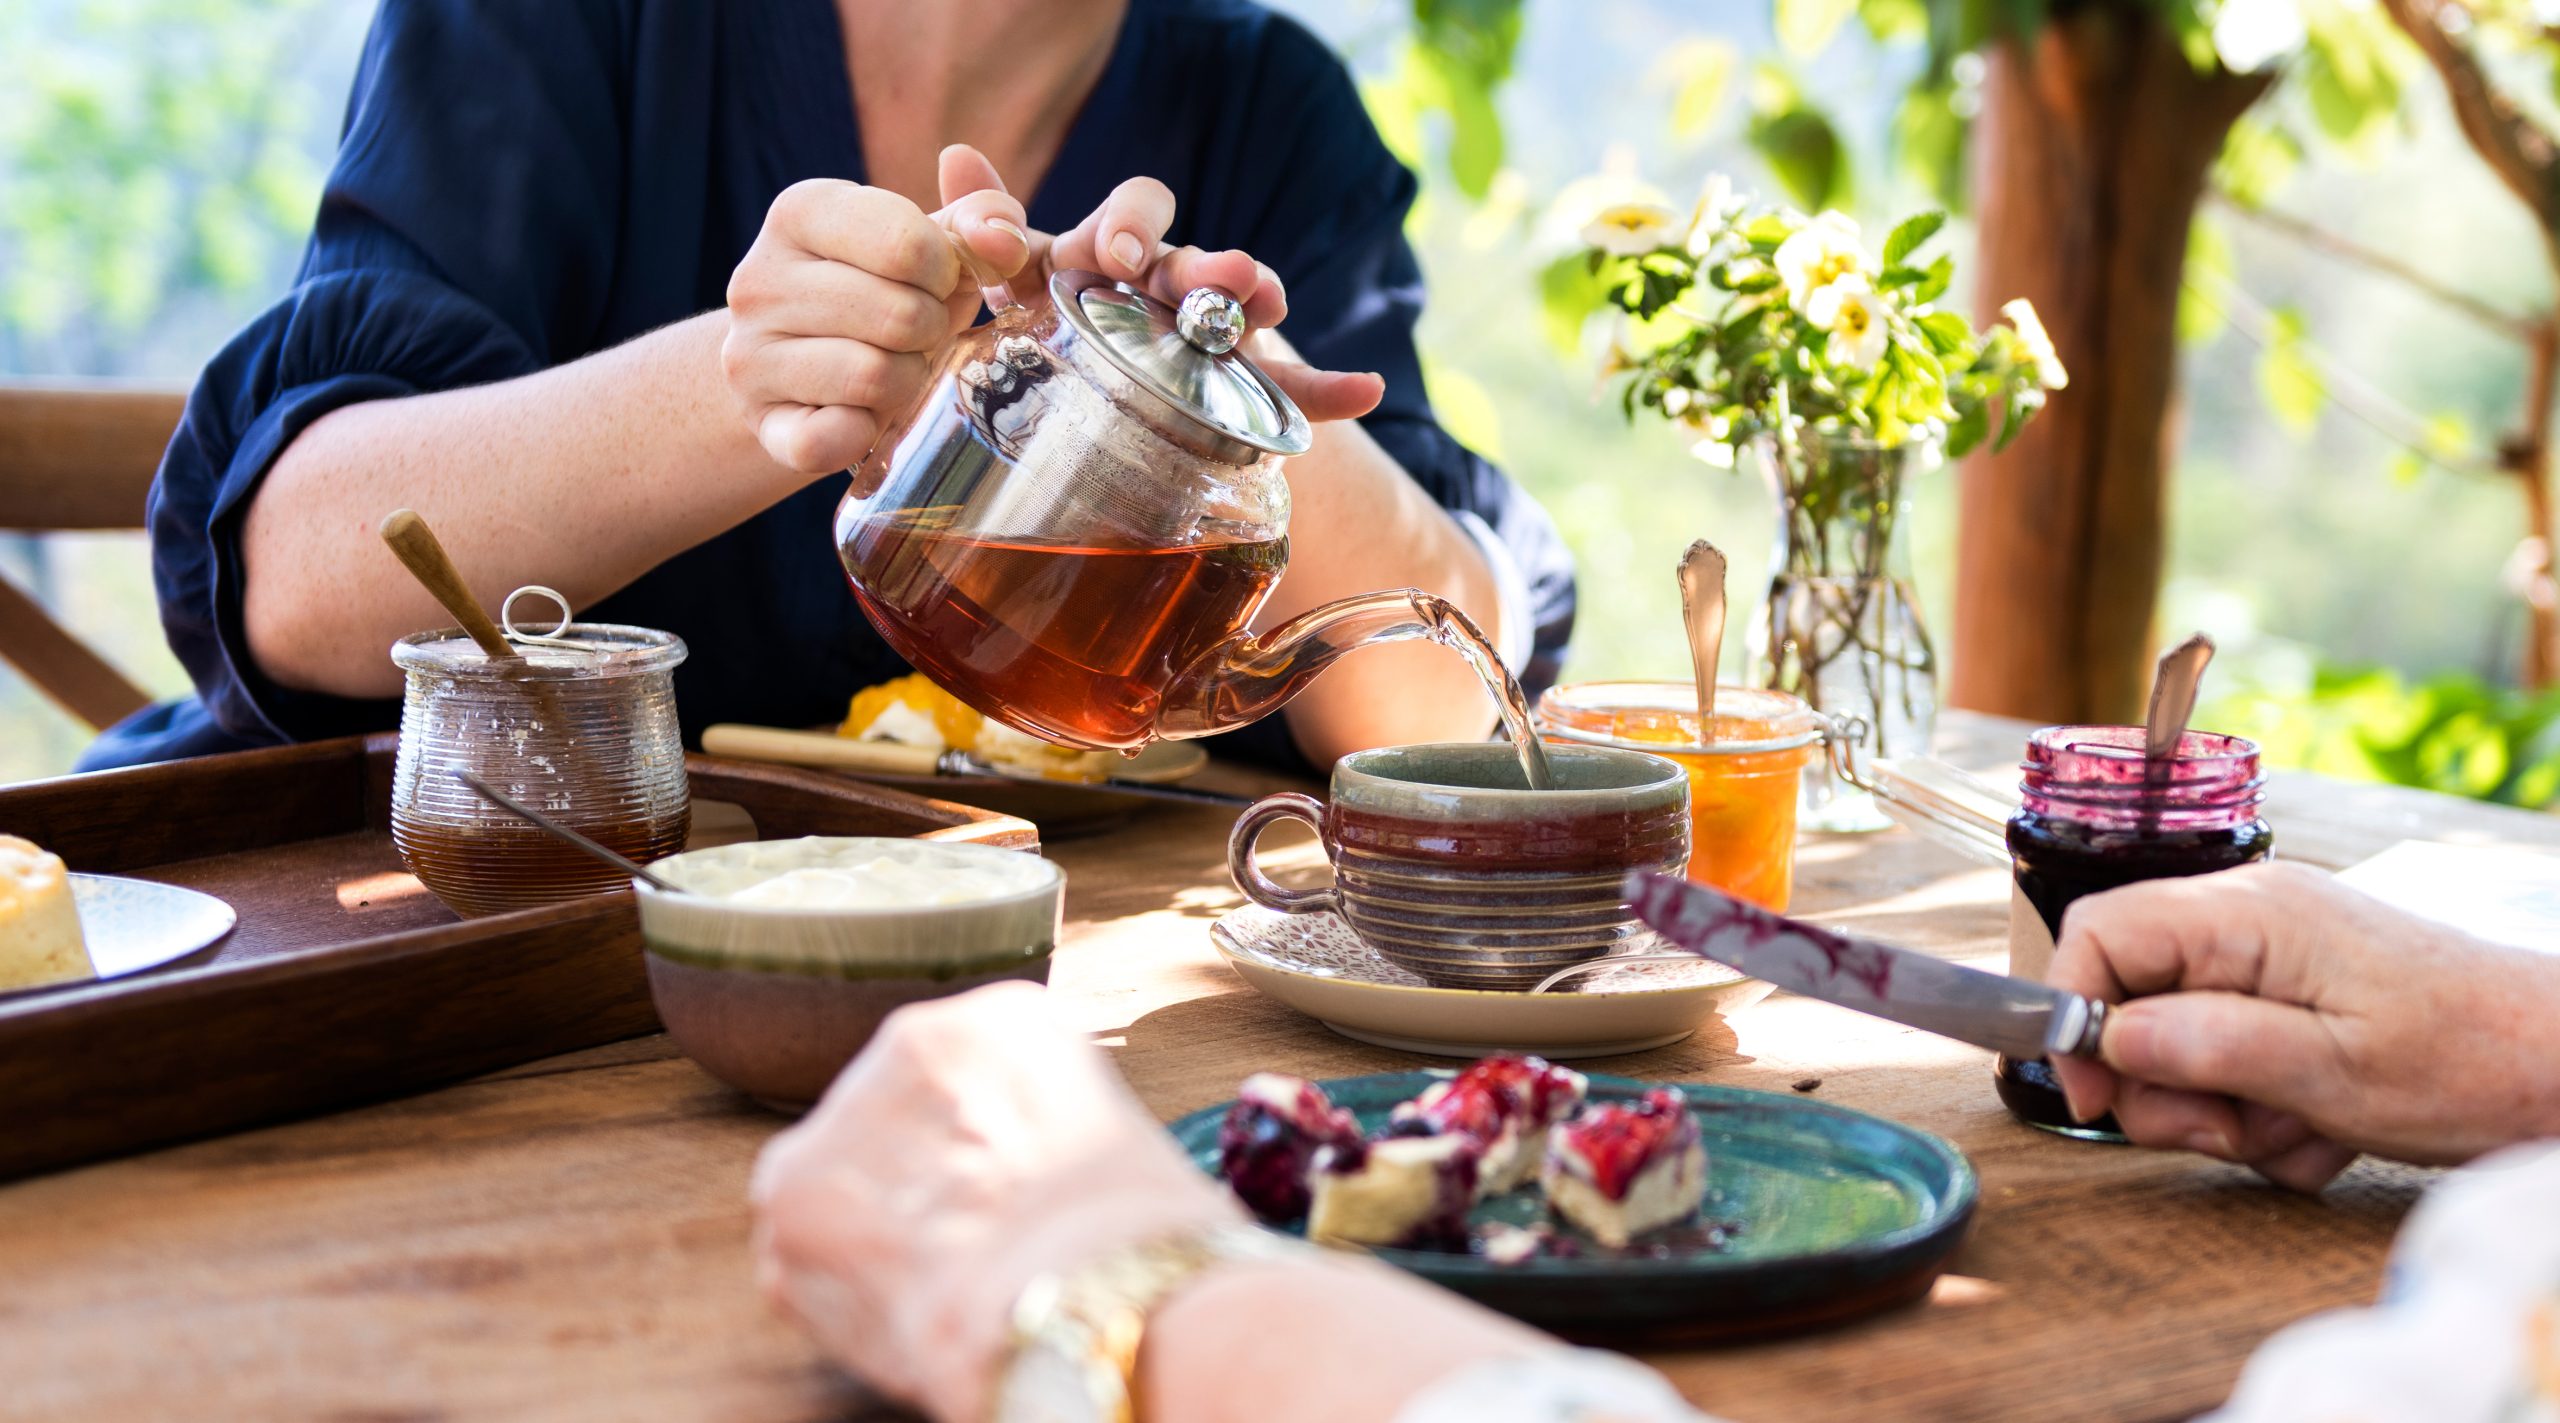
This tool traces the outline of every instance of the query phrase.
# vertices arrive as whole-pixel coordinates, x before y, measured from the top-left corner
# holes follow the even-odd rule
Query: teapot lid
[[[1295,456],[1311,447],[1311,427],[1301,411],[1256,364],[1235,348],[1247,333],[1241,304],[1229,294],[1205,286],[1188,293],[1178,311],[1142,292],[1093,272],[1068,270],[1053,274],[1048,289],[1059,312],[1124,374],[1173,413],[1244,447],[1233,452],[1232,463],[1251,463],[1261,454]]]

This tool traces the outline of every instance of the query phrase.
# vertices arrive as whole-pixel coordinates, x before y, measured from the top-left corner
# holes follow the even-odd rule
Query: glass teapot
[[[1009,307],[949,346],[921,402],[887,430],[856,471],[833,525],[837,549],[856,596],[883,638],[908,661],[983,713],[1061,746],[1123,750],[1228,730],[1272,712],[1345,651],[1372,642],[1426,637],[1462,647],[1474,630],[1451,604],[1409,588],[1329,603],[1257,638],[1247,628],[1286,567],[1290,498],[1280,461],[1310,448],[1310,425],[1288,396],[1236,347],[1246,333],[1241,303],[1211,287],[1191,291],[1178,309],[1093,272],[1060,271],[1039,300]]]

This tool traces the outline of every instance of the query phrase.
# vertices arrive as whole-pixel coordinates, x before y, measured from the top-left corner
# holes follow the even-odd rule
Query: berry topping
[[[1655,1159],[1683,1150],[1698,1140],[1699,1131],[1682,1095],[1669,1089],[1654,1089],[1633,1102],[1594,1103],[1557,1131],[1557,1150],[1598,1192],[1612,1200],[1623,1200],[1638,1175]]]
[[[1334,1105],[1316,1083],[1282,1074],[1260,1073],[1248,1078],[1220,1126],[1219,1141],[1221,1169],[1237,1197],[1263,1221],[1282,1224],[1304,1217],[1309,1207],[1308,1172],[1319,1149],[1331,1145],[1357,1151],[1362,1139],[1352,1114]]]

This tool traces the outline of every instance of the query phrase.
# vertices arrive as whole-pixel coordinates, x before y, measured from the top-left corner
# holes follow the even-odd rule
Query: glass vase
[[[1775,495],[1779,518],[1767,606],[1752,639],[1765,685],[1796,695],[1854,735],[1853,750],[1861,758],[1921,756],[1929,752],[1938,706],[1936,655],[1911,586],[1903,491],[1906,478],[1937,463],[1936,446],[1921,439],[1887,447],[1870,439],[1805,429],[1785,441],[1763,438],[1756,450]],[[1836,778],[1827,757],[1807,768],[1802,819],[1808,829],[1865,832],[1891,825],[1870,795]]]

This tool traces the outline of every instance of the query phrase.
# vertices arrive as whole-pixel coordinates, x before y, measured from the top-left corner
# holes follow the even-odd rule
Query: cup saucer
[[[1247,984],[1354,1040],[1403,1051],[1468,1058],[1504,1051],[1530,1051],[1558,1060],[1642,1051],[1680,1041],[1717,1016],[1733,1015],[1770,994],[1772,985],[1711,962],[1635,964],[1591,975],[1548,994],[1436,987],[1382,958],[1335,914],[1323,912],[1289,915],[1248,904],[1225,914],[1211,926],[1211,938],[1230,966]],[[1672,952],[1672,946],[1648,932],[1625,944],[1620,955]]]

